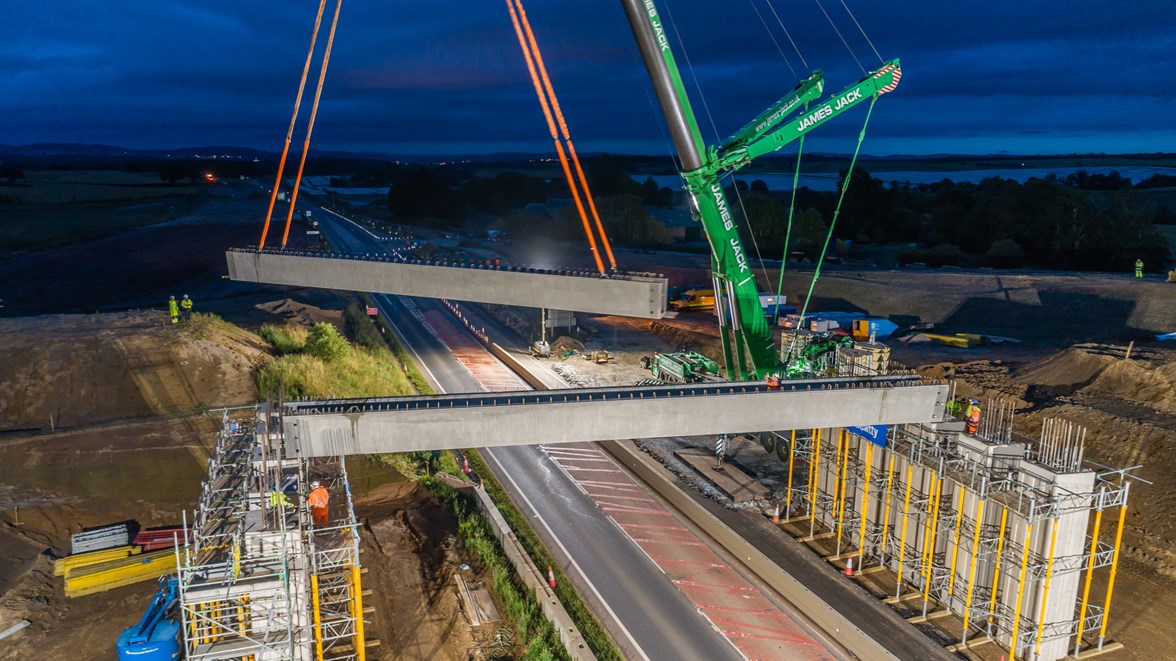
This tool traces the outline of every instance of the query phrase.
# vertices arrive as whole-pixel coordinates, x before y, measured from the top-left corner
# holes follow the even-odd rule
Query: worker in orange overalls
[[[317,480],[311,482],[311,490],[307,497],[307,503],[311,511],[313,522],[315,526],[322,526],[326,524],[328,520],[328,509],[329,495],[327,489]]]
[[[981,416],[981,409],[976,399],[971,399],[966,414],[966,434],[975,435],[978,430],[978,426]]]
[[[771,374],[766,377],[766,386],[769,391],[775,391],[779,389],[780,383],[780,378],[778,374]]]

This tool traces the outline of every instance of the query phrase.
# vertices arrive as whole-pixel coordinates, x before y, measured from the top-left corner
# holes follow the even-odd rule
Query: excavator
[[[788,365],[788,361],[813,361],[801,352],[776,350],[771,327],[763,312],[748,253],[740,237],[736,219],[721,183],[725,176],[749,165],[754,159],[777,151],[854,107],[895,90],[902,75],[899,60],[892,60],[838,93],[822,101],[824,82],[821,72],[814,72],[721,144],[709,147],[704,143],[668,39],[669,32],[653,0],[621,0],[678,152],[683,178],[711,249],[711,269],[726,375],[729,380],[760,380],[771,374],[803,374],[810,371],[803,365]]]

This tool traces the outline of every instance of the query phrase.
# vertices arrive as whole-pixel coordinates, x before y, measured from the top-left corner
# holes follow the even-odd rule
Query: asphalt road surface
[[[628,659],[704,659],[717,661],[742,658],[732,643],[699,614],[694,604],[668,580],[637,545],[636,546],[539,446],[524,446],[481,451],[493,471],[519,505],[564,571],[603,622]],[[420,323],[424,314],[441,306],[437,301],[389,296],[376,296],[377,305],[427,371],[426,376],[440,392],[476,392],[484,389],[470,372],[450,354],[445,344]],[[361,228],[325,212],[316,212],[316,218],[339,249],[357,252],[384,252],[383,246]]]

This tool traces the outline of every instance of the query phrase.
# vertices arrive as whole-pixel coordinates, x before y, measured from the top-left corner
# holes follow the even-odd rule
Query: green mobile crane
[[[822,73],[815,72],[719,146],[708,147],[704,143],[670,46],[667,30],[652,0],[621,0],[624,7],[666,119],[681,162],[683,180],[692,198],[711,249],[711,268],[727,378],[734,380],[755,380],[782,369],[782,362],[773,340],[772,330],[764,316],[753,274],[721,181],[722,177],[750,164],[753,159],[776,151],[851,108],[895,89],[901,76],[899,61],[894,59],[837,94],[809,109],[809,103],[819,100],[824,88]],[[787,118],[803,108],[804,113],[786,122]]]

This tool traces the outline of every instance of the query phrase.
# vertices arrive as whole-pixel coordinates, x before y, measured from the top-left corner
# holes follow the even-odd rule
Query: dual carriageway
[[[768,589],[713,541],[620,466],[595,443],[550,444],[533,439],[534,444],[480,449],[492,471],[533,525],[565,573],[597,613],[628,659],[682,658],[731,659],[746,658],[845,658],[849,652],[837,642],[841,635],[818,630],[779,595]],[[568,400],[564,393],[522,393],[528,384],[488,352],[439,301],[426,298],[373,294],[374,303],[421,365],[440,398],[335,403],[319,402],[291,403],[292,422],[333,414],[377,410],[396,406],[417,407],[460,402],[501,410],[521,410],[505,402],[528,397],[554,403]],[[884,655],[900,658],[944,658],[945,652],[884,606],[859,591],[790,537],[744,529],[774,562],[797,565],[802,582],[825,602],[836,602],[847,629],[861,627]],[[320,212],[321,227],[340,250],[377,259],[389,250],[375,234],[324,209]],[[657,386],[648,388],[643,404],[710,397],[789,396],[783,392],[766,393],[753,384],[723,384],[716,386]],[[550,388],[567,388],[558,376],[523,352],[514,352],[517,361]],[[489,316],[474,318],[501,343],[521,349],[526,343]],[[484,438],[460,435],[450,447],[483,446]],[[601,397],[633,397],[632,389],[600,389]],[[826,398],[840,385],[845,393],[861,392],[847,384],[824,383]],[[808,391],[814,384],[792,385],[797,395]]]

